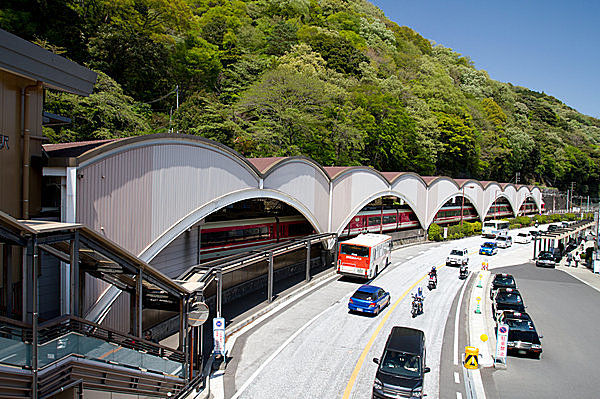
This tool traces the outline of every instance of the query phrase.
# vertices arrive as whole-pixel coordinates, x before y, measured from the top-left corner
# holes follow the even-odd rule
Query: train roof
[[[347,241],[341,242],[341,244],[346,244],[366,246],[373,246],[391,239],[391,236],[383,234],[378,234],[369,233],[365,234],[361,234]]]

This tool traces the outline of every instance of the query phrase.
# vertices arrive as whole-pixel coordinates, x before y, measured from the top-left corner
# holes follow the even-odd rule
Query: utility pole
[[[515,177],[515,184],[519,184],[520,174],[520,172],[516,172]]]

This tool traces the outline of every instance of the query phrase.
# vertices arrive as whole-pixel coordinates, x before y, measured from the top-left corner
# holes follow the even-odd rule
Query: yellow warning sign
[[[464,367],[470,369],[476,369],[478,368],[477,357],[478,356],[472,355],[465,355],[465,358]]]
[[[478,367],[478,357],[479,349],[474,347],[468,346],[465,349],[464,367],[468,369],[477,369]]]

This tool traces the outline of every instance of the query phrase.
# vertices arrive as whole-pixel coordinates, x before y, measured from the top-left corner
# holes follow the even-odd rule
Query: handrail
[[[8,324],[12,324],[19,327],[27,329],[31,329],[32,327],[32,325],[27,323],[24,323],[18,320],[13,319],[2,316],[0,316],[0,322],[3,322]]]

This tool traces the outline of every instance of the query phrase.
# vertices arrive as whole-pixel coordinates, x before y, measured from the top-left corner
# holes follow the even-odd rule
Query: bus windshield
[[[370,248],[357,245],[343,244],[341,244],[340,249],[340,253],[347,255],[363,257],[368,257],[369,255],[369,249]]]

